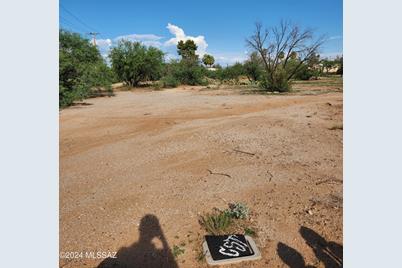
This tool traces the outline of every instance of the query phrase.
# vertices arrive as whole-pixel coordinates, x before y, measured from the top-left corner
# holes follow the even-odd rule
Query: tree
[[[324,41],[323,37],[314,39],[312,30],[307,29],[303,30],[299,27],[288,22],[282,21],[279,26],[263,30],[261,23],[256,23],[254,34],[246,40],[249,47],[258,52],[262,60],[265,71],[265,74],[263,78],[262,85],[265,89],[272,91],[288,91],[290,87],[289,81],[312,55],[316,53]],[[298,64],[288,64],[295,56],[295,52],[298,57]]]
[[[204,54],[203,58],[202,59],[203,63],[208,66],[212,66],[214,64],[215,60],[213,56],[208,54]]]
[[[127,40],[123,40],[118,43],[118,45],[112,49],[109,55],[112,64],[112,68],[120,80],[131,86],[137,86],[141,81],[152,80],[156,80],[160,78],[163,64],[164,54],[161,50],[153,47],[147,47],[138,42],[132,42]]]
[[[250,82],[256,82],[260,77],[262,73],[262,61],[257,52],[252,52],[249,57],[249,58],[244,64],[244,71],[246,75]]]
[[[198,47],[197,46],[194,41],[189,39],[184,42],[183,40],[180,40],[177,45],[177,50],[178,54],[182,57],[183,60],[198,60],[198,56],[195,53]]]
[[[167,66],[166,76],[165,74],[164,80],[171,82],[171,81],[175,80],[182,84],[195,85],[204,85],[208,82],[204,79],[205,73],[205,68],[201,67],[199,62],[198,57],[195,53],[197,49],[197,46],[193,40],[189,40],[185,41],[180,40],[177,45],[177,52],[183,58],[179,61],[171,61]]]
[[[112,76],[110,68],[105,63],[97,47],[92,45],[89,40],[82,37],[78,34],[61,29],[59,32],[59,107],[65,107],[71,105],[74,101],[83,99],[90,96],[93,89],[105,89],[111,92],[111,86]]]

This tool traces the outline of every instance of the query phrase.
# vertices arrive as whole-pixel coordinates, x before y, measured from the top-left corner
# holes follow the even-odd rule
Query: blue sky
[[[233,1],[218,0],[190,1],[129,1],[121,0],[117,1],[89,0],[60,0],[60,26],[86,35],[89,31],[96,31],[102,33],[97,38],[99,47],[103,56],[121,38],[143,42],[144,44],[156,46],[166,52],[168,59],[177,57],[176,50],[174,44],[177,40],[190,38],[195,40],[199,47],[199,54],[207,53],[213,55],[218,63],[225,65],[244,60],[249,52],[244,40],[253,33],[255,21],[260,21],[266,26],[276,26],[283,18],[304,27],[313,28],[318,35],[324,34],[329,38],[321,50],[322,56],[332,57],[336,55],[342,54],[343,18],[341,0],[283,0],[265,1],[261,0]]]

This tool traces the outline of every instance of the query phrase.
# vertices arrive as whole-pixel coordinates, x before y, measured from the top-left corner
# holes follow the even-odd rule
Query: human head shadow
[[[316,258],[322,262],[326,268],[338,268],[343,267],[343,246],[334,242],[330,241],[326,241],[324,238],[314,231],[312,229],[302,226],[299,231],[301,235],[304,239],[307,245],[312,248]],[[280,242],[277,246],[277,252],[282,261],[286,264],[291,268],[310,268],[315,266],[310,266],[306,265],[303,256],[296,250]]]
[[[178,266],[175,260],[161,228],[158,218],[154,215],[149,214],[144,216],[141,220],[139,228],[140,235],[139,236],[139,240],[128,247],[122,247],[117,253],[115,258],[107,258],[99,264],[97,268],[141,268],[145,267],[150,268],[158,268],[162,267],[171,268],[177,268]]]

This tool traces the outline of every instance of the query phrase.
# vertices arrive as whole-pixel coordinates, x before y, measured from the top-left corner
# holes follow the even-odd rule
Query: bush
[[[307,65],[305,64],[304,63],[296,73],[294,76],[294,79],[299,80],[310,80],[314,75],[314,74],[313,70],[309,69]]]
[[[262,61],[257,52],[253,52],[249,57],[249,59],[243,64],[244,74],[246,75],[250,82],[254,82],[259,80],[262,73]]]
[[[232,203],[234,204],[229,204],[229,211],[228,211],[233,218],[240,219],[245,219],[248,217],[249,213],[249,209],[246,204],[240,203]]]
[[[218,69],[216,72],[216,77],[222,82],[233,82],[236,84],[240,83],[239,82],[239,77],[245,73],[244,70],[243,66],[241,63],[237,63],[233,65],[225,68]]]
[[[137,86],[140,82],[149,80],[153,81],[158,79],[161,77],[163,62],[163,57],[164,55],[162,51],[153,47],[147,47],[138,42],[133,42],[126,40],[121,40],[117,46],[110,51],[109,58],[111,59],[112,67],[118,78],[131,86]]]
[[[88,39],[83,38],[79,34],[70,32],[64,30],[60,30],[59,35],[59,107],[65,107],[71,105],[74,101],[83,99],[89,97],[94,89],[101,90],[105,89],[111,92],[111,84],[113,77],[113,75],[110,69],[103,60],[97,48],[91,44]]]
[[[218,79],[218,76],[219,70],[214,70],[216,71],[210,70],[206,70],[205,74],[206,76],[207,77],[211,79]]]
[[[229,211],[215,211],[214,213],[208,214],[204,217],[203,215],[200,220],[201,225],[205,228],[207,232],[211,234],[216,235],[224,234],[224,233],[231,224],[232,222],[232,217]]]
[[[277,71],[271,75],[264,75],[260,82],[260,86],[264,89],[268,91],[274,92],[275,91],[282,92],[286,92],[290,91],[291,85],[290,81],[288,81],[287,76],[287,72],[283,70],[279,70]]]
[[[172,75],[170,74],[166,76],[164,76],[161,80],[161,86],[165,88],[173,88],[178,86],[179,85],[179,81]]]
[[[171,76],[181,84],[192,85],[205,85],[208,83],[205,79],[205,68],[199,66],[196,62],[188,60],[183,60],[179,62],[173,61],[167,65],[167,76]]]

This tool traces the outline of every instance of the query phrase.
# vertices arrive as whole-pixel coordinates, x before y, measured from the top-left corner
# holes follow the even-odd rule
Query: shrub
[[[161,86],[165,88],[173,88],[178,86],[179,85],[179,81],[171,74],[167,74],[169,75],[163,77],[161,80]]]
[[[270,75],[264,75],[260,82],[260,86],[264,89],[268,91],[274,92],[275,91],[282,92],[286,92],[290,91],[291,84],[290,81],[288,81],[286,72],[282,70],[278,70]]]
[[[205,74],[206,76],[207,77],[211,79],[218,79],[218,76],[219,70],[214,71],[210,70],[206,70]]]
[[[296,73],[294,76],[294,79],[299,80],[310,80],[314,75],[313,70],[309,69],[307,65],[305,64],[304,63]]]
[[[170,76],[177,80],[180,84],[193,85],[205,85],[208,83],[205,79],[205,69],[196,62],[189,60],[183,60],[179,62],[173,61],[167,65],[167,76]]]
[[[112,67],[118,78],[131,86],[137,86],[139,82],[149,80],[153,81],[158,79],[161,77],[163,62],[163,57],[164,55],[162,51],[153,47],[147,47],[138,42],[132,42],[127,40],[123,40],[118,43],[119,44],[110,51],[109,58],[111,59]]]
[[[248,217],[249,213],[249,209],[246,204],[240,203],[231,203],[233,204],[229,204],[229,210],[228,212],[230,213],[231,217],[238,219],[245,219]]]
[[[227,66],[226,68],[219,69],[215,72],[217,72],[217,78],[222,82],[227,82],[231,81],[238,85],[239,81],[239,77],[244,74],[244,69],[242,64],[240,63],[235,63],[235,64],[231,66]]]
[[[230,213],[231,212],[225,211],[216,211],[213,213],[205,215],[207,216],[202,216],[200,220],[201,225],[205,228],[208,233],[215,235],[223,234],[231,224],[232,222],[232,217]]]
[[[249,58],[243,65],[244,74],[246,75],[250,82],[253,82],[258,81],[262,73],[262,66],[261,59],[256,52],[252,52],[254,53],[251,53]]]

